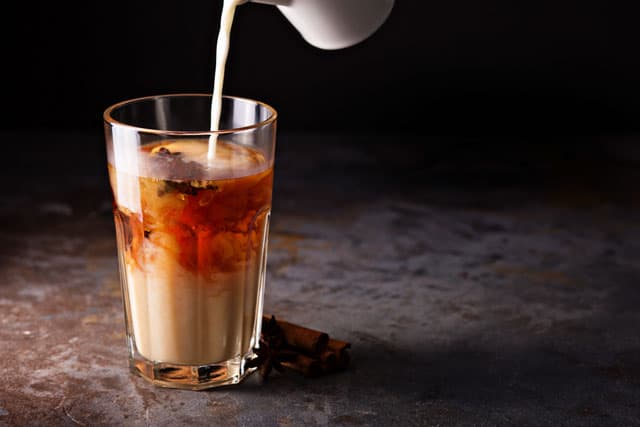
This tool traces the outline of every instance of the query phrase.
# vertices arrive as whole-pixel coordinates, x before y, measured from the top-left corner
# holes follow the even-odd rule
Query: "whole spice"
[[[276,321],[274,315],[271,318],[263,322],[262,330],[259,347],[255,351],[257,357],[249,363],[249,367],[258,367],[260,373],[263,378],[267,378],[273,368],[282,373],[283,370],[282,363],[288,361],[295,359],[296,353],[285,348],[285,342],[284,337],[280,328]]]
[[[278,323],[283,333],[285,339],[290,346],[298,348],[306,352],[314,354],[320,353],[325,350],[329,339],[328,334],[284,321],[279,321]]]
[[[278,320],[273,316],[263,316],[263,322],[260,346],[256,350],[257,358],[250,362],[250,366],[259,367],[260,373],[265,380],[274,368],[281,373],[284,368],[300,373],[307,377],[313,377],[347,368],[350,358],[348,351],[351,343],[330,338],[328,334],[288,322]]]
[[[332,352],[336,357],[336,367],[339,369],[343,369],[347,367],[350,361],[350,356],[349,351],[351,344],[347,342],[334,339],[330,339],[328,343],[328,351]]]

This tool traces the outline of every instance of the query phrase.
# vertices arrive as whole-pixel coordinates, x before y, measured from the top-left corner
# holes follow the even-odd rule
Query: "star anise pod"
[[[259,347],[255,351],[257,357],[249,363],[249,367],[258,367],[262,379],[266,379],[273,369],[281,373],[284,369],[281,363],[293,360],[297,356],[296,352],[286,348],[286,343],[283,333],[274,316],[263,324]]]
[[[165,147],[160,147],[156,154],[162,156],[178,156],[182,154],[181,152],[172,152],[168,149]]]

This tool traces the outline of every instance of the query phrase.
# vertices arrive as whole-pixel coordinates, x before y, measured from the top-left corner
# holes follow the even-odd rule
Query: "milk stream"
[[[231,29],[236,7],[245,0],[224,0],[218,37],[216,51],[216,63],[214,77],[214,85],[212,98],[211,113],[210,130],[215,131],[219,130],[222,100],[222,95],[225,67],[228,55]],[[207,157],[208,163],[211,164],[215,158],[217,142],[217,135],[213,134],[209,139]]]

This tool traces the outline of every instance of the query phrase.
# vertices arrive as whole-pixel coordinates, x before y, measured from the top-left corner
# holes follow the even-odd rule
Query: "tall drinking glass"
[[[258,346],[261,324],[272,188],[277,113],[273,108],[261,102],[233,97],[223,97],[220,131],[209,132],[211,95],[197,94],[175,94],[134,99],[111,106],[104,114],[109,176],[113,194],[118,254],[131,370],[157,385],[176,388],[201,389],[240,382],[251,370],[250,361],[255,358],[254,349]]]

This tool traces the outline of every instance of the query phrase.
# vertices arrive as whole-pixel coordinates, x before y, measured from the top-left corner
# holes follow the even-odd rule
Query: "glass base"
[[[248,362],[257,357],[252,350],[244,356],[240,356],[223,362],[201,365],[188,365],[151,361],[134,350],[129,360],[130,369],[133,373],[158,386],[172,388],[194,390],[200,390],[239,383],[258,368],[247,366]]]

